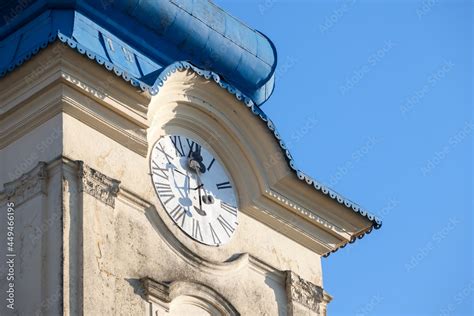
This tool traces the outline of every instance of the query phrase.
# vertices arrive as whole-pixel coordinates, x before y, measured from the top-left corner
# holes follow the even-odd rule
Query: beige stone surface
[[[0,201],[3,212],[9,199],[17,203],[16,240],[18,257],[16,291],[19,315],[52,314],[77,315],[180,315],[323,315],[330,298],[324,291],[320,256],[347,242],[354,236],[370,227],[370,223],[299,181],[281,156],[281,149],[263,122],[253,115],[241,102],[211,81],[206,81],[190,71],[176,72],[168,80],[157,96],[151,97],[126,84],[93,62],[56,43],[0,81]],[[192,241],[170,219],[156,196],[151,182],[148,157],[151,144],[162,135],[175,132],[190,135],[204,143],[221,159],[236,187],[239,207],[239,227],[229,243],[219,247],[209,247]],[[36,81],[25,82],[24,75],[51,57],[55,56]],[[5,270],[0,270],[0,300],[6,291]],[[6,252],[5,245],[0,242],[0,256]],[[2,304],[0,314],[9,312]],[[1,226],[0,236],[7,234]],[[38,169],[45,173],[38,177]]]

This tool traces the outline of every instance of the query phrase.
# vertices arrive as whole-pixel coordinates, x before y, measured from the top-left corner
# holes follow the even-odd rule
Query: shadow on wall
[[[273,290],[278,307],[278,316],[285,316],[289,314],[288,308],[288,304],[284,284],[283,286],[269,274],[267,273],[265,276],[265,283],[269,288]]]

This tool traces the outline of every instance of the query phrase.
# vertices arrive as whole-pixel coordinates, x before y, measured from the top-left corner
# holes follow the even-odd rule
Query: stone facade
[[[174,73],[156,97],[138,91],[101,67],[69,49],[60,49],[54,44],[16,71],[1,80],[0,143],[0,198],[2,215],[11,201],[15,209],[15,309],[19,315],[325,315],[330,296],[323,289],[321,256],[348,242],[371,225],[369,221],[348,211],[341,205],[317,193],[296,177],[283,158],[273,159],[269,166],[269,157],[281,157],[281,148],[264,124],[242,103],[218,85],[187,70]],[[191,135],[208,144],[223,160],[237,189],[240,214],[238,229],[230,242],[222,247],[210,247],[194,242],[173,223],[157,198],[150,179],[149,160],[150,145],[161,136],[177,131]],[[8,266],[0,270],[0,302],[6,301]],[[36,81],[22,79],[40,65],[46,65]],[[15,314],[2,303],[0,315]],[[0,255],[4,256],[8,249],[1,242]],[[7,234],[4,225],[0,229],[1,237]],[[54,60],[47,62],[55,48]]]

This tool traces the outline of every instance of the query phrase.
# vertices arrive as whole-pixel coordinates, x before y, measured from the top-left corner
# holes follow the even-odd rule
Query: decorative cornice
[[[324,303],[324,291],[321,287],[303,279],[298,275],[291,271],[287,271],[286,286],[287,295],[289,304],[295,302],[303,305],[313,311],[319,314],[321,303]]]
[[[171,302],[170,294],[169,292],[170,288],[169,287],[169,283],[159,282],[153,280],[149,278],[144,278],[140,280],[143,287],[144,293],[143,293],[149,301],[161,301],[166,307],[166,304]]]
[[[353,237],[350,241],[343,244],[338,247],[330,252],[329,252],[322,256],[324,257],[328,257],[331,253],[337,252],[336,251],[345,247],[349,244],[355,243],[354,242],[358,239],[362,239],[366,234],[370,234],[373,230],[374,228],[376,229],[380,228],[379,226],[378,228],[373,226],[367,230]]]
[[[10,65],[6,69],[0,70],[0,78],[23,64],[39,51],[58,39],[81,54],[103,66],[134,86],[146,91],[151,95],[156,95],[169,77],[177,71],[193,70],[192,71],[207,80],[212,80],[232,95],[249,109],[251,113],[257,116],[264,122],[271,133],[273,134],[281,149],[290,169],[294,171],[298,179],[305,182],[316,190],[349,209],[372,222],[371,228],[361,233],[350,241],[351,244],[356,240],[361,238],[375,229],[379,229],[382,225],[382,221],[350,200],[345,198],[333,190],[307,175],[296,167],[295,161],[270,118],[264,113],[262,109],[240,91],[225,81],[216,72],[201,69],[185,61],[178,61],[173,63],[164,69],[159,75],[153,86],[150,86],[136,78],[133,77],[124,70],[103,58],[65,35],[58,32],[58,33],[50,34],[48,38],[26,53],[18,58]],[[325,257],[343,247],[348,243],[326,254]]]
[[[82,180],[82,191],[96,198],[104,203],[114,208],[115,204],[115,199],[119,191],[119,187],[120,181],[111,178],[90,167],[86,165],[81,161],[78,161],[79,169],[79,176]]]
[[[49,35],[46,39],[42,41],[32,48],[17,58],[13,61],[6,67],[4,69],[0,69],[0,78],[4,77],[5,76],[10,72],[11,72],[22,65],[27,61],[31,59],[34,56],[41,50],[45,48],[51,43],[55,42],[56,41],[58,37],[56,33],[54,33]]]
[[[18,205],[26,201],[37,194],[41,193],[43,194],[47,194],[47,190],[46,186],[47,180],[47,164],[44,162],[39,162],[36,167],[22,175],[17,179],[4,185],[4,194],[7,199],[12,199]]]
[[[337,234],[343,236],[343,238],[348,238],[350,236],[348,232],[342,228],[332,223],[328,220],[316,214],[310,210],[278,193],[270,189],[266,189],[265,192],[271,199],[284,206],[291,209],[298,214],[309,221],[313,223]]]
[[[110,71],[135,87],[139,87],[143,91],[148,92],[151,96],[156,95],[169,77],[177,71],[193,70],[193,72],[207,80],[212,80],[229,93],[235,96],[237,100],[244,102],[248,106],[256,106],[252,100],[244,95],[241,91],[225,81],[215,72],[199,68],[186,61],[177,61],[164,68],[158,76],[153,86],[151,86],[140,80],[132,76],[124,70],[116,65],[103,59],[102,57],[89,50],[76,41],[59,32],[57,38],[65,44],[74,49],[81,54],[87,56],[89,59],[94,60],[100,65],[104,66],[109,71]],[[2,73],[0,71],[0,77],[2,77]]]

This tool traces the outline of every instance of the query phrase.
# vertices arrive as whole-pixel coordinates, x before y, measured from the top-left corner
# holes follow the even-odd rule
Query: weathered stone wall
[[[46,164],[39,161],[54,161],[54,157],[60,156],[62,151],[62,120],[60,114],[15,141],[1,151],[0,185],[3,189],[0,195],[0,239],[0,315],[39,315],[47,310],[54,314],[60,313],[62,302],[62,215],[62,190],[61,163]],[[13,301],[7,301],[9,288],[14,289],[14,311],[7,306]],[[8,241],[9,233],[14,235],[13,244]]]
[[[178,78],[147,113],[150,98],[138,92],[100,67],[66,49],[43,71],[36,82],[25,82],[24,77],[50,57],[47,52],[55,47],[44,50],[28,63],[3,79],[0,91],[0,187],[1,215],[8,213],[8,201],[15,202],[15,313],[0,303],[0,315],[82,315],[149,315],[151,311],[178,313],[205,311],[212,313],[255,315],[323,314],[328,297],[322,290],[321,253],[341,242],[349,233],[339,233],[298,213],[297,208],[306,208],[308,214],[312,200],[306,195],[295,200],[278,181],[283,180],[303,186],[288,169],[285,161],[277,161],[269,170],[263,167],[265,156],[281,150],[264,125],[254,121],[255,117],[232,96],[212,83],[183,72]],[[154,191],[149,174],[148,150],[151,143],[162,133],[177,130],[188,131],[213,142],[213,148],[224,161],[237,188],[239,199],[239,227],[229,243],[217,248],[200,245],[184,235],[163,209]],[[2,264],[8,252],[4,238],[7,234],[7,217],[0,219],[0,302],[5,302],[6,296],[8,267]],[[345,224],[347,219],[335,218],[337,225]],[[320,216],[328,216],[324,208]]]
[[[229,245],[212,249],[213,255],[202,253],[171,221],[156,197],[148,173],[148,160],[123,148],[92,129],[71,118],[65,117],[65,155],[81,161],[100,173],[103,183],[82,196],[83,217],[84,311],[87,315],[97,311],[101,314],[144,315],[148,307],[144,299],[147,294],[140,280],[147,277],[160,282],[188,281],[206,285],[219,293],[243,315],[286,315],[288,306],[284,270],[296,270],[310,258],[319,259],[312,252],[243,213],[239,214],[239,230]],[[113,179],[121,181],[116,195],[111,187]],[[88,139],[94,139],[99,146],[89,146]],[[80,136],[72,130],[81,130]],[[83,183],[91,182],[84,178]],[[313,265],[318,268],[318,261]]]

